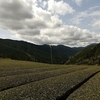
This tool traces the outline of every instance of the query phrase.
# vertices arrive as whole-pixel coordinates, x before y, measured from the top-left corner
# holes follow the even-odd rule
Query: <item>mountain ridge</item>
[[[51,63],[51,58],[51,54],[52,55],[52,58],[53,62],[52,63],[57,64],[62,64],[66,62],[66,59],[67,61],[69,57],[75,54],[79,51],[80,51],[80,49],[76,49],[62,45],[56,45],[58,46],[51,45],[51,48],[50,47],[50,46],[45,44],[43,45],[38,45],[30,43],[25,41],[21,41],[8,39],[0,39],[0,57],[7,58],[22,60],[34,61],[38,62],[47,63]],[[52,49],[52,54],[51,53],[51,51]]]

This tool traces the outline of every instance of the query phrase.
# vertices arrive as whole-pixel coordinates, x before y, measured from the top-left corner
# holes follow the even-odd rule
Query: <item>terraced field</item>
[[[83,85],[84,87],[85,83],[87,87],[88,87],[89,81],[94,80],[92,79],[93,77],[96,81],[96,78],[100,78],[99,75],[100,67],[98,66],[86,66],[68,65],[53,65],[38,63],[29,62],[21,61],[10,60],[6,59],[7,60],[1,59],[0,60],[0,100],[66,100],[66,99],[70,100],[74,100],[73,98],[76,96],[77,97],[75,100],[84,100],[82,99],[77,99],[78,97],[80,98],[81,96],[81,88],[84,89]],[[79,93],[76,91],[80,91],[80,94],[76,94]],[[91,100],[89,99],[83,99],[86,100]],[[99,100],[97,99],[92,99],[95,100]],[[97,82],[99,82],[98,80]],[[74,94],[75,92],[75,96]],[[80,85],[80,88],[79,87]],[[99,93],[98,94],[99,96]]]
[[[100,100],[100,73],[99,73],[93,77],[78,89],[69,96],[66,100]]]

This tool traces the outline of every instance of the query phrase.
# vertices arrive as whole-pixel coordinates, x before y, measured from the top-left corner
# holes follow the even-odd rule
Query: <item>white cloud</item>
[[[44,0],[42,4],[43,8],[46,8],[47,4],[46,0],[45,2]]]
[[[47,24],[49,28],[54,28],[58,27],[58,28],[63,24],[62,20],[59,19],[59,16],[55,15],[53,15],[52,17],[51,15],[51,19]]]
[[[89,16],[86,10],[86,12],[85,12],[80,12],[75,15],[71,20],[71,24],[72,23],[77,25],[80,24],[82,20],[85,20],[83,19]]]
[[[100,15],[100,11],[94,11],[90,13],[89,16],[95,17],[99,17]]]
[[[100,19],[95,19],[91,24],[93,25],[91,25],[94,29],[98,30],[96,29],[100,29]]]
[[[100,7],[99,6],[95,6],[95,7],[89,8],[88,9],[82,12],[77,12],[70,21],[73,24],[78,25],[82,24],[83,22],[88,20],[89,23],[93,23],[94,19],[98,19],[99,21],[100,11],[99,10],[97,10],[97,8],[100,9]],[[89,25],[90,25],[90,24]]]
[[[79,6],[81,6],[83,0],[72,0]]]
[[[62,44],[71,46],[75,45],[73,46],[80,46],[80,45],[82,46],[87,45],[91,43],[93,43],[93,41],[99,42],[97,41],[100,41],[96,38],[100,38],[100,36],[98,33],[96,36],[96,33],[93,33],[88,30],[84,29],[81,29],[77,27],[73,26],[64,25],[62,26],[58,28],[59,27],[53,28],[48,28],[42,29],[40,30],[40,34],[38,34],[34,35],[34,34],[30,36],[28,34],[26,35],[21,35],[21,37],[31,42],[34,42],[40,44]]]
[[[44,7],[47,6],[49,7],[46,9],[44,9],[40,6],[39,5],[41,1],[42,5],[44,1],[40,0],[13,0],[12,2],[6,1],[2,0],[4,1],[0,1],[0,28],[1,28],[5,30],[9,30],[9,31],[14,33],[16,38],[18,38],[24,40],[29,41],[33,43],[40,44],[63,44],[71,46],[83,46],[93,42],[91,41],[99,41],[98,39],[100,36],[99,34],[93,33],[88,30],[84,29],[81,29],[75,26],[71,25],[67,25],[59,18],[61,17],[60,15],[70,14],[74,12],[73,8],[68,4],[63,1],[56,1],[52,0],[46,1],[45,0]],[[87,12],[79,13],[78,17],[76,16],[74,20],[74,21],[77,20],[77,23],[80,23],[83,19],[84,18],[88,16],[95,16],[100,14],[98,12],[89,14],[88,15],[88,10]],[[94,27],[97,25],[95,24],[93,25],[96,25],[92,27]],[[81,20],[78,20],[79,19]]]
[[[66,3],[62,0],[61,1],[49,0],[48,3],[48,10],[52,12],[53,13],[61,15],[70,14],[71,14],[76,11],[70,6],[70,5]]]

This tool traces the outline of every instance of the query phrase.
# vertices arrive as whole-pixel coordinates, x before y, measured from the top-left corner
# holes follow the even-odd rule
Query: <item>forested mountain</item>
[[[59,64],[67,62],[65,61],[68,60],[69,57],[75,54],[79,51],[81,50],[78,48],[72,48],[61,45],[55,46],[51,46],[51,47],[48,45],[37,45],[23,41],[19,41],[6,39],[0,39],[0,57],[7,58],[22,60],[37,61],[35,62],[51,63],[51,62],[54,63]]]
[[[95,44],[88,46],[81,51],[76,54],[74,55],[76,56],[70,57],[70,58],[67,62],[67,64],[87,64],[94,65],[95,64],[100,65],[100,42],[99,44]]]

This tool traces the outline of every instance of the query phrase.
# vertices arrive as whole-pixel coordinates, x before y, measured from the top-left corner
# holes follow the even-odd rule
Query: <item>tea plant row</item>
[[[66,100],[100,100],[100,73],[99,73],[93,77],[87,82],[82,86],[70,95]]]
[[[100,67],[92,67],[87,69],[81,70],[79,70],[68,74],[64,74],[57,76],[44,79],[34,82],[17,87],[3,91],[0,92],[0,94],[1,100],[56,100],[57,97],[63,95],[66,91],[70,89],[76,85],[81,82],[88,77],[99,70],[100,70]]]
[[[18,72],[18,75],[9,76],[1,77],[0,78],[0,91],[3,90],[11,88],[22,85],[28,83],[37,81],[48,78],[53,77],[64,74],[70,73],[78,70],[82,70],[87,68],[89,67],[83,66],[84,67],[76,66],[78,67],[68,68],[59,69],[53,70],[55,69],[51,70],[50,68],[46,69],[51,71],[44,71],[42,70],[41,72],[37,72],[37,71],[33,73],[31,72],[32,73],[20,74],[20,76]]]

